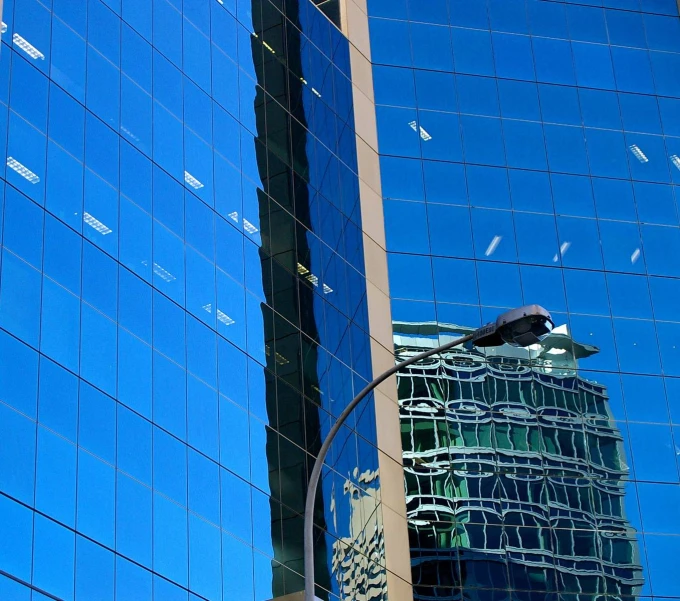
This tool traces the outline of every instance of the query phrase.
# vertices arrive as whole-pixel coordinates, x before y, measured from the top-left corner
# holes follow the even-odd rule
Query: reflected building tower
[[[398,383],[407,506],[415,599],[505,599],[505,589],[512,589],[512,599],[547,599],[559,592],[575,599],[624,599],[637,595],[643,583],[636,533],[625,514],[624,488],[629,472],[621,436],[608,405],[607,388],[577,375],[576,360],[597,353],[598,348],[573,341],[564,328],[558,329],[540,345],[485,355],[470,348],[456,349],[403,370]],[[394,339],[398,357],[404,358],[472,330],[465,328],[428,323],[396,322]]]

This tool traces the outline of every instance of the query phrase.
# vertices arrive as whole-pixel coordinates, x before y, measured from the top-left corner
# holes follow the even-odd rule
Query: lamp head
[[[527,305],[502,314],[497,318],[495,323],[488,324],[477,330],[473,336],[473,344],[478,347],[500,346],[504,343],[519,347],[525,347],[540,342],[552,331],[554,324],[549,313],[542,307],[538,305]]]

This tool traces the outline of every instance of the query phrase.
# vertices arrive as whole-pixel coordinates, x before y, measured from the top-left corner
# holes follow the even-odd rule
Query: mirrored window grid
[[[679,406],[680,380],[680,223],[676,198],[680,181],[680,22],[676,0],[545,1],[541,0],[369,0],[368,5],[396,350],[405,356],[471,330],[509,308],[536,302],[552,311],[558,329],[541,344],[522,351],[505,347],[482,353],[469,347],[410,369],[399,378],[407,503],[415,599],[624,599],[680,596],[674,560],[680,548]]]
[[[264,600],[302,590],[302,511],[309,465],[332,420],[370,376],[370,366],[348,43],[335,26],[308,0],[4,0],[0,60],[0,139],[3,149],[0,274],[0,599],[76,600]],[[328,460],[317,511],[318,596],[336,600],[356,577],[350,567],[361,562],[375,577],[370,584],[383,598],[383,566],[371,565],[382,541],[373,412],[368,403],[341,435]]]

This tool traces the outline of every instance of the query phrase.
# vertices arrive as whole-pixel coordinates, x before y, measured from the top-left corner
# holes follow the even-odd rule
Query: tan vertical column
[[[378,149],[376,117],[372,73],[366,0],[341,0],[342,28],[350,43],[350,62],[353,85],[353,95],[361,202],[361,208],[371,349],[373,374],[377,375],[394,365],[392,326]],[[406,512],[399,414],[397,399],[396,378],[392,377],[377,388],[375,398],[382,508],[389,601],[412,601],[411,571]]]

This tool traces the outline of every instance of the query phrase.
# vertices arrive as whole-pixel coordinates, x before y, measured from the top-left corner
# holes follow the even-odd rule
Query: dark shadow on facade
[[[319,390],[316,346],[319,342],[313,290],[300,282],[295,269],[310,253],[301,223],[310,228],[310,191],[307,183],[311,160],[307,153],[307,126],[301,78],[295,75],[303,72],[300,33],[287,20],[300,29],[298,1],[279,3],[280,12],[268,1],[253,0],[253,35],[251,45],[258,83],[256,90],[255,109],[258,135],[254,142],[263,189],[258,190],[262,244],[260,251],[266,304],[260,304],[263,313],[267,367],[265,373],[268,422],[277,429],[267,428],[267,455],[272,498],[270,502],[273,544],[275,560],[272,564],[274,598],[303,589],[303,560],[302,519],[310,462],[302,448],[315,455],[321,445],[320,407],[310,401]],[[317,561],[316,570],[317,582],[325,588],[331,589],[326,539],[321,535],[316,542]],[[317,502],[316,523],[323,527],[325,523],[323,495],[319,494]]]

